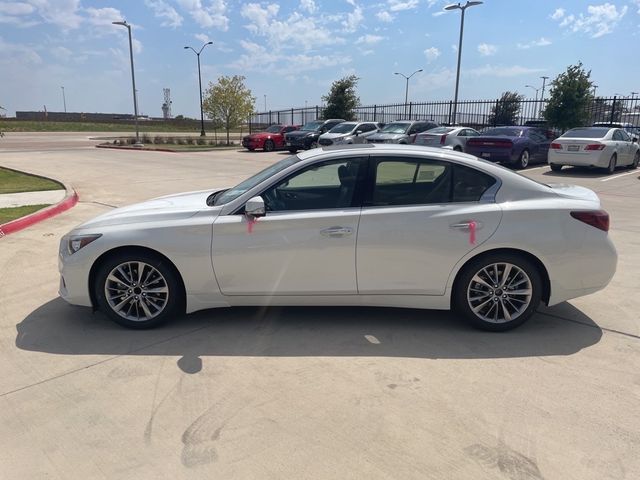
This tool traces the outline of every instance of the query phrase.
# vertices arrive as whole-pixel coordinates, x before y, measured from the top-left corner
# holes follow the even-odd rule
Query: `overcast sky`
[[[221,75],[244,74],[262,112],[265,94],[268,110],[318,104],[333,80],[352,73],[360,77],[358,91],[363,105],[404,101],[404,80],[392,72],[410,73],[422,68],[410,81],[409,100],[422,101],[453,98],[460,13],[443,11],[449,0],[292,0],[253,2],[234,0],[0,0],[0,103],[9,117],[19,110],[63,111],[62,89],[64,85],[68,111],[128,113],[132,111],[131,84],[126,28],[111,25],[112,21],[125,19],[133,25],[137,89],[141,113],[160,117],[164,88],[171,88],[173,115],[199,116],[196,56],[185,45],[198,49],[208,40],[215,42],[202,53],[203,87]],[[536,92],[524,85],[540,86],[542,74],[552,78],[580,59],[591,72],[593,80],[599,85],[598,94],[609,95],[640,91],[640,0],[485,0],[484,4],[466,10],[460,99],[494,99],[506,90],[517,91],[533,98]]]

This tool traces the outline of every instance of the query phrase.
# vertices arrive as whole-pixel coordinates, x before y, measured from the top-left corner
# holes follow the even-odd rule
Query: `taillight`
[[[553,149],[558,150],[562,150],[563,148],[561,144],[557,143],[551,143],[550,148]]]
[[[605,147],[605,145],[601,144],[589,144],[585,146],[584,150],[589,151],[599,151],[604,149]]]
[[[447,137],[447,134],[443,134],[440,138],[440,144],[443,145],[444,145]]]
[[[596,210],[592,211],[573,211],[569,214],[574,218],[594,227],[606,232],[609,230],[610,222],[609,214],[603,210]]]

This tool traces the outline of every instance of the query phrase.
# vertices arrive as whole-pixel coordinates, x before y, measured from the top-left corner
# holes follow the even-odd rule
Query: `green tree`
[[[489,123],[492,125],[513,125],[517,123],[517,119],[521,108],[521,101],[523,100],[524,96],[514,92],[507,91],[502,93],[501,97],[493,108],[489,117]]]
[[[244,84],[245,76],[234,75],[233,77],[223,76],[219,77],[216,84],[209,83],[209,87],[206,91],[203,101],[203,110],[214,123],[219,123],[226,129],[227,144],[229,144],[229,133],[231,129],[239,126],[248,119],[249,115],[253,112],[253,107],[255,100],[250,90]]]
[[[590,108],[593,98],[592,93],[593,83],[590,79],[591,71],[586,71],[580,61],[578,64],[569,66],[566,71],[557,76],[551,83],[550,97],[542,116],[552,125],[564,131],[574,127],[586,125],[590,118]]]
[[[328,94],[321,98],[327,103],[323,115],[325,119],[334,118],[339,118],[347,120],[356,120],[354,109],[360,105],[360,100],[356,93],[356,86],[359,78],[354,75],[350,75],[338,80],[334,81]]]

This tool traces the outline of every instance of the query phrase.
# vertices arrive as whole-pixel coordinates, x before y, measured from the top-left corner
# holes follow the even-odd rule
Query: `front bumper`
[[[249,148],[253,149],[258,148],[262,148],[262,144],[264,143],[258,140],[244,138],[242,141],[242,146],[245,148]]]
[[[58,270],[60,274],[59,289],[59,296],[69,303],[75,305],[87,306],[92,307],[92,303],[89,291],[89,275],[90,267],[93,262],[93,258],[81,249],[72,255],[70,255],[65,251],[66,247],[66,236],[61,241],[58,256]]]
[[[308,149],[310,145],[314,140],[313,137],[295,137],[291,138],[286,138],[286,147],[289,147],[301,149]]]

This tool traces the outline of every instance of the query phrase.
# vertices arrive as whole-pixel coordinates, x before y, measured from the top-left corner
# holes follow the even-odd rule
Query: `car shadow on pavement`
[[[565,166],[561,171],[555,172],[551,170],[546,171],[541,175],[562,178],[562,177],[579,178],[589,178],[598,179],[610,176],[604,169],[579,167],[571,167]],[[614,173],[619,173],[624,171],[624,169],[619,169]]]
[[[510,332],[492,333],[475,330],[454,313],[428,310],[362,307],[242,307],[208,310],[185,316],[157,329],[137,331],[119,327],[100,312],[92,314],[89,308],[70,306],[60,299],[54,299],[36,309],[17,325],[16,347],[24,350],[69,355],[148,355],[181,356],[178,365],[186,373],[198,373],[202,364],[200,356],[376,356],[447,359],[507,358],[518,357],[570,355],[597,343],[602,336],[602,330],[586,315],[568,303],[551,308],[541,307],[540,312],[524,325]]]

